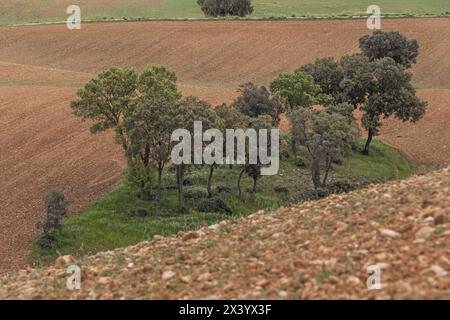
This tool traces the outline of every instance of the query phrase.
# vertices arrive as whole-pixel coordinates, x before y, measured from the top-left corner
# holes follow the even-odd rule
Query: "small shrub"
[[[289,191],[287,187],[281,186],[276,186],[274,189],[275,192],[282,193],[288,193],[288,191]]]
[[[290,159],[292,151],[291,140],[290,136],[289,136],[285,134],[280,136],[280,144],[279,149],[280,147],[280,153],[281,159]]]
[[[43,248],[49,248],[53,246],[56,240],[52,234],[53,230],[58,230],[62,228],[61,221],[63,218],[67,216],[68,210],[68,201],[63,193],[59,191],[50,191],[44,196],[43,200],[46,210],[46,215],[44,221],[38,221],[36,225],[40,229],[42,229],[43,233],[37,240],[37,245]]]
[[[198,4],[205,15],[215,17],[231,15],[232,16],[237,16],[244,17],[249,14],[253,13],[253,8],[250,0],[197,0]]]
[[[151,193],[154,171],[152,166],[145,166],[141,159],[136,158],[131,161],[128,166],[124,172],[124,175],[126,184],[138,190],[140,199],[145,201],[149,201],[151,197]]]
[[[141,209],[133,210],[128,210],[126,214],[129,217],[145,217],[149,216],[149,212],[145,209],[139,208]]]
[[[162,187],[166,189],[177,189],[177,185],[176,178],[173,174],[167,174],[162,176]]]
[[[220,196],[214,196],[216,197],[209,198],[203,201],[200,205],[198,209],[201,212],[223,212],[231,214],[233,210],[230,204]]]
[[[194,184],[193,179],[191,178],[185,178],[183,181],[183,186],[193,186]]]
[[[208,197],[208,192],[206,188],[199,186],[190,186],[186,188],[185,187],[184,194],[185,198],[188,199],[192,199],[196,200],[203,199]]]
[[[222,194],[230,193],[232,191],[231,188],[230,188],[226,186],[217,186],[216,191],[217,189],[217,193],[224,193]]]
[[[299,156],[294,160],[294,164],[298,167],[303,167],[301,168],[309,166],[310,162],[307,158]]]

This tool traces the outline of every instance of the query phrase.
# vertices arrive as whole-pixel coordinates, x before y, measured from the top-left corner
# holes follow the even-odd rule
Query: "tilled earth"
[[[283,208],[274,213],[259,212],[241,220],[224,221],[217,225],[205,226],[199,231],[183,233],[167,238],[157,236],[151,241],[126,248],[102,253],[76,261],[71,256],[59,257],[52,268],[23,270],[1,280],[0,298],[13,299],[31,298],[36,299],[228,299],[427,299],[450,299],[450,167],[425,176],[419,176],[342,195],[336,195],[290,208]],[[77,263],[81,268],[81,289],[72,291],[66,288],[66,266]],[[374,265],[380,269],[381,290],[368,290],[366,283],[368,277],[367,268]]]

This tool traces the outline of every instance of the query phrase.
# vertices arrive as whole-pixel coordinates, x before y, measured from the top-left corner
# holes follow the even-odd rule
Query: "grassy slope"
[[[139,0],[126,1],[108,0],[82,0],[77,3],[82,8],[82,18],[88,20],[119,19],[125,18],[130,19],[144,18],[148,19],[175,18],[199,18],[204,17],[195,0]],[[366,15],[366,8],[374,2],[370,0],[301,0],[253,0],[255,11],[252,17],[279,17],[295,15],[313,17],[317,16],[334,17],[339,16]],[[51,0],[47,1],[37,0],[0,0],[0,24],[17,24],[35,22],[48,22],[63,21],[67,18],[66,7],[74,2],[69,0]],[[439,15],[450,12],[450,3],[446,0],[410,0],[406,2],[401,0],[379,0],[375,3],[381,7],[383,15],[422,15],[426,14]]]
[[[214,213],[201,213],[195,210],[196,202],[187,200],[192,213],[185,215],[176,214],[177,202],[176,189],[166,189],[163,194],[163,211],[157,215],[152,202],[145,202],[138,200],[134,191],[126,186],[120,186],[115,190],[94,203],[91,207],[81,214],[65,221],[63,230],[55,234],[60,241],[57,247],[51,250],[41,249],[34,245],[31,250],[29,258],[31,262],[39,264],[51,262],[59,255],[69,254],[79,256],[131,245],[151,238],[155,235],[167,235],[183,231],[196,229],[203,224],[212,224],[227,218],[238,218],[249,214],[259,209],[274,210],[280,206],[295,203],[301,194],[312,189],[308,167],[297,167],[294,160],[282,161],[279,175],[272,177],[263,177],[259,182],[259,192],[255,195],[245,193],[245,201],[241,202],[233,192],[225,196],[235,211],[232,216]],[[362,177],[373,179],[387,180],[404,178],[413,173],[414,168],[405,161],[396,151],[379,141],[374,141],[371,156],[367,157],[355,153],[340,166],[335,167],[331,175],[330,181],[346,179],[357,181]],[[214,186],[227,186],[236,191],[238,169],[221,168],[215,172]],[[206,185],[206,169],[201,169],[189,173],[195,185]],[[131,218],[125,215],[126,210],[135,209],[144,208],[151,212],[151,216],[146,218],[135,217]],[[285,193],[278,193],[273,190],[277,186],[287,187],[289,191]],[[251,178],[246,178],[244,182],[244,188],[250,188]],[[166,186],[174,183],[174,177],[169,175]]]

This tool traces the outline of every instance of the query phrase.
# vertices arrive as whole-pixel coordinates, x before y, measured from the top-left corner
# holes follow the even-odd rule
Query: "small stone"
[[[192,279],[193,278],[189,275],[184,275],[186,276],[182,276],[181,275],[180,280],[185,283],[190,283]]]
[[[197,279],[199,281],[206,281],[210,279],[211,275],[210,273],[203,273],[205,274],[201,274]]]
[[[375,228],[378,228],[380,224],[378,222],[374,221],[370,221],[370,225]]]
[[[127,268],[130,269],[134,267],[134,263],[130,262],[129,264],[128,262]]]
[[[286,298],[288,294],[287,293],[287,292],[282,290],[278,292],[279,297],[284,298]]]
[[[388,256],[384,253],[380,253],[375,256],[378,261],[381,261],[386,259],[387,257]]]
[[[390,266],[388,265],[390,264],[383,262],[375,264],[381,269],[386,269]]]
[[[150,264],[145,264],[143,268],[145,272],[146,271],[147,272],[152,270],[153,268],[154,267]]]
[[[202,231],[195,231],[191,232],[187,232],[182,235],[182,240],[185,241],[193,239],[196,239],[204,235],[204,232]]]
[[[401,236],[401,234],[393,230],[389,229],[380,229],[380,233],[385,236],[393,238],[397,238]]]
[[[358,277],[354,276],[349,276],[346,281],[347,284],[354,285],[361,285],[362,283],[362,282]]]
[[[268,285],[269,283],[270,282],[266,279],[261,279],[263,280],[260,280],[257,282],[256,283],[257,286],[264,287]]]
[[[97,282],[98,284],[105,285],[109,283],[111,279],[107,277],[100,277]]]
[[[163,280],[168,280],[172,278],[176,275],[176,273],[170,270],[168,271],[163,272],[162,277]]]
[[[430,270],[434,272],[437,277],[444,277],[448,275],[448,272],[444,270],[441,266],[437,265],[433,265],[434,266],[430,267]]]
[[[424,226],[426,227],[423,227],[417,231],[415,237],[418,239],[425,239],[432,235],[434,231],[434,228],[428,226]]]
[[[36,290],[34,289],[36,288],[30,287],[28,289],[27,287],[24,291],[24,295],[25,293],[28,297],[29,296],[33,295]]]
[[[345,223],[338,221],[335,223],[336,231],[342,231],[346,229],[347,229],[348,225]]]

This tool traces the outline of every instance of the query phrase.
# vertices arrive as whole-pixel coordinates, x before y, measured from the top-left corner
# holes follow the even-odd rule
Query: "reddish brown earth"
[[[120,149],[113,144],[112,134],[90,135],[87,122],[83,124],[70,113],[69,103],[78,88],[100,71],[113,65],[142,68],[145,64],[156,63],[168,65],[177,72],[184,93],[198,95],[215,104],[232,100],[238,85],[248,81],[266,84],[280,72],[290,71],[318,57],[338,56],[357,51],[357,38],[368,33],[363,20],[349,21],[255,22],[161,22],[84,24],[81,31],[69,31],[62,25],[35,26],[0,28],[0,173],[1,226],[0,243],[0,272],[24,266],[26,249],[36,233],[33,222],[42,215],[40,199],[48,188],[60,187],[72,198],[74,213],[118,183],[121,177],[122,158]],[[398,30],[420,42],[421,55],[414,69],[414,83],[420,89],[419,94],[430,102],[429,113],[416,125],[402,124],[389,120],[383,130],[383,139],[417,162],[427,165],[440,166],[449,163],[450,155],[448,125],[450,110],[447,106],[450,98],[450,56],[449,19],[416,19],[412,20],[386,20],[383,25],[386,30]]]

